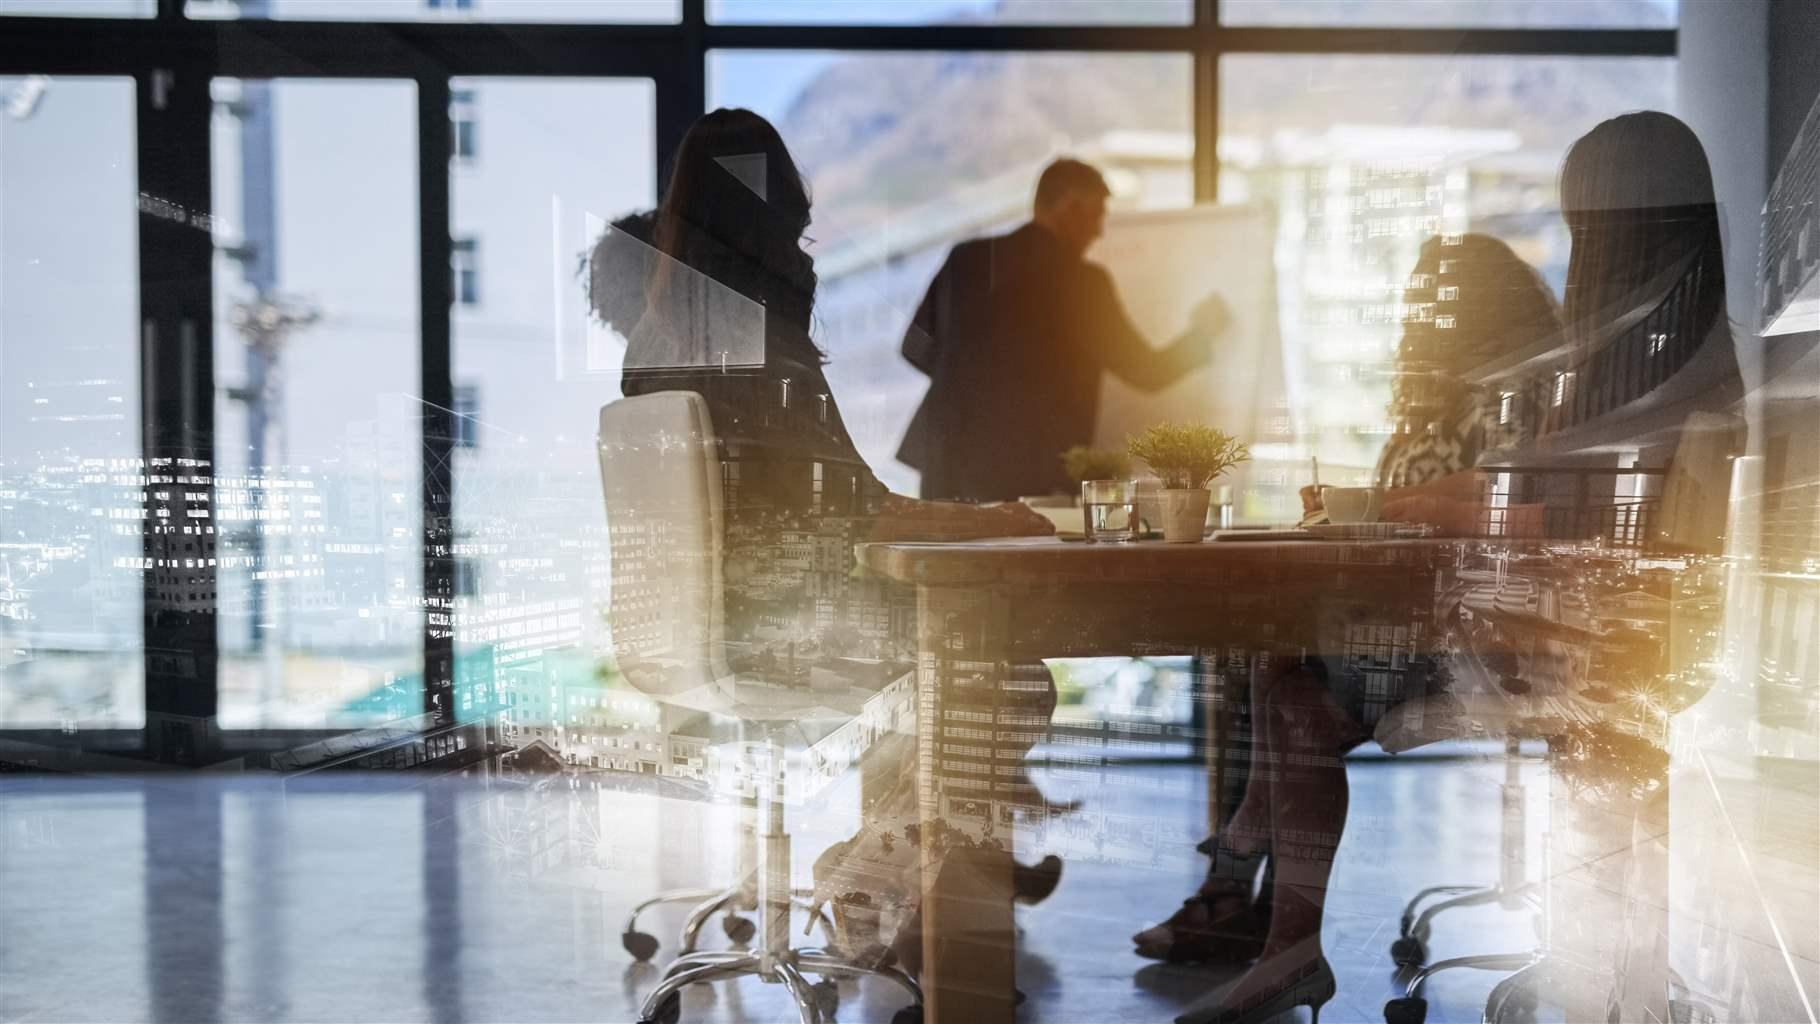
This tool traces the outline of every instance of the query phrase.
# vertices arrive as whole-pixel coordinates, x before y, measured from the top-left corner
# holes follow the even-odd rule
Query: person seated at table
[[[1385,490],[1390,519],[1419,522],[1424,497],[1476,497],[1476,469],[1484,455],[1522,443],[1534,426],[1528,410],[1493,388],[1470,383],[1472,373],[1560,332],[1560,307],[1543,278],[1500,240],[1483,234],[1430,238],[1422,247],[1405,296],[1405,307],[1425,312],[1407,321],[1396,354],[1390,409],[1393,433],[1380,453],[1376,471],[1377,485]],[[1458,527],[1450,532],[1471,533],[1478,524],[1473,520],[1436,525]]]
[[[706,399],[718,441],[730,459],[739,461],[738,488],[728,499],[730,516],[808,507],[859,515],[869,522],[865,539],[956,539],[1053,533],[1053,524],[1018,502],[978,505],[925,501],[888,492],[878,481],[851,440],[822,368],[826,360],[809,332],[817,283],[812,257],[801,247],[811,208],[806,185],[773,125],[744,109],[720,109],[699,117],[679,146],[665,198],[656,211],[621,218],[596,244],[590,265],[590,300],[600,321],[621,331],[629,338],[620,388],[627,397],[667,390],[695,391]],[[697,347],[701,337],[725,330],[749,336],[708,339],[716,352],[762,353],[762,363],[727,366]],[[832,476],[816,489],[815,463]]]
[[[1522,423],[1500,415],[1499,397],[1467,383],[1470,372],[1559,330],[1558,307],[1545,282],[1502,241],[1479,233],[1452,238],[1431,237],[1421,248],[1404,301],[1409,308],[1433,311],[1406,323],[1398,348],[1389,409],[1394,431],[1380,454],[1378,484],[1414,509],[1469,487],[1480,454],[1516,442]],[[1237,856],[1231,842],[1206,843],[1215,860],[1206,883],[1167,921],[1133,936],[1140,956],[1177,962],[1244,961],[1265,952],[1268,932],[1275,926],[1280,940],[1309,926],[1278,921],[1269,877],[1255,901],[1252,892],[1270,842],[1263,807],[1271,807],[1268,785],[1253,782],[1223,837],[1247,831],[1251,856]],[[1311,663],[1308,675],[1292,674],[1273,687],[1260,687],[1254,697],[1275,697],[1281,707],[1260,709],[1255,757],[1266,759],[1272,747],[1270,722],[1279,724],[1282,711],[1311,715],[1326,705],[1307,681],[1325,672]],[[1286,912],[1294,916],[1308,901],[1298,899]]]
[[[796,684],[810,657],[837,649],[903,663],[914,659],[913,634],[868,641],[861,625],[893,620],[894,595],[881,580],[851,580],[853,542],[888,540],[943,540],[1053,534],[1052,522],[1019,503],[976,505],[924,501],[887,492],[850,438],[823,369],[826,358],[810,337],[817,282],[813,261],[801,244],[810,219],[810,197],[796,164],[774,126],[748,109],[719,109],[699,117],[678,147],[668,187],[656,211],[621,218],[598,240],[589,258],[589,299],[597,318],[628,337],[620,388],[628,396],[671,390],[696,392],[705,399],[723,458],[725,637],[744,652],[733,668],[761,679]],[[804,595],[807,574],[785,552],[785,533],[840,536],[845,564],[816,570],[845,581],[843,599],[819,604]],[[1052,860],[1018,874],[1020,892],[1035,898],[1053,888],[1060,863]],[[902,737],[875,745],[868,757],[900,758],[906,774],[914,754]],[[841,848],[853,858],[870,855],[900,871],[895,852],[851,841]],[[873,819],[916,820],[914,801],[866,809]]]
[[[1179,1019],[1196,1023],[1256,1024],[1297,1005],[1318,1005],[1334,993],[1334,981],[1319,944],[1322,912],[1332,860],[1345,824],[1349,793],[1342,756],[1369,735],[1330,693],[1330,655],[1294,660],[1285,671],[1253,690],[1255,742],[1246,797],[1214,843],[1215,865],[1201,891],[1166,924],[1136,935],[1141,952],[1176,959],[1257,959],[1248,971]],[[1642,111],[1605,122],[1570,147],[1561,177],[1564,215],[1573,236],[1563,337],[1581,374],[1599,365],[1596,350],[1635,323],[1635,312],[1656,308],[1682,280],[1698,281],[1690,306],[1711,320],[1676,325],[1697,340],[1728,331],[1716,206],[1704,152],[1691,130],[1669,115]],[[1488,396],[1473,397],[1444,374],[1415,389],[1420,374],[1403,378],[1392,405],[1402,413],[1446,425],[1448,410],[1461,410],[1456,424],[1392,441],[1379,464],[1384,483],[1396,486],[1386,516],[1429,523],[1462,536],[1476,534],[1481,502],[1458,482],[1472,475],[1469,453],[1517,439],[1488,433]],[[1483,328],[1499,338],[1456,334],[1443,343],[1438,325],[1415,324],[1399,354],[1425,364],[1455,345],[1465,344],[1460,361],[1441,355],[1441,364],[1464,367],[1544,337],[1552,330],[1552,303],[1532,273],[1499,245],[1474,243],[1480,266],[1509,285],[1491,288]],[[1701,418],[1737,399],[1737,373],[1727,338],[1719,341],[1709,368],[1688,389],[1676,458],[1705,461]],[[1249,905],[1253,876],[1235,880],[1230,864],[1267,854],[1271,863],[1271,913],[1261,930]],[[1316,609],[1321,651],[1342,650],[1345,609]],[[1479,269],[1426,247],[1417,273],[1438,272],[1444,257],[1454,273],[1479,277]],[[1471,324],[1472,296],[1462,285],[1451,331]],[[1707,504],[1723,501],[1723,487],[1702,492]],[[1713,518],[1704,508],[1687,513],[1697,523]]]

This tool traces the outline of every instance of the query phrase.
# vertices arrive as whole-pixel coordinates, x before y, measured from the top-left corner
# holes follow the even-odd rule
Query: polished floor
[[[724,876],[730,860],[731,810],[680,798],[642,779],[430,780],[408,775],[337,776],[302,782],[243,776],[171,775],[86,779],[0,775],[0,1021],[432,1021],[436,1022],[631,1021],[656,969],[631,962],[618,940],[627,909],[648,892]],[[1034,1022],[1164,1021],[1222,980],[1220,972],[1154,965],[1132,955],[1127,935],[1190,892],[1202,863],[1192,850],[1204,797],[1194,768],[1147,767],[1041,780],[1052,797],[1080,797],[1082,810],[1019,835],[1022,856],[1059,851],[1069,866],[1051,900],[1023,912],[1019,985],[1030,995],[1019,1019]],[[1396,983],[1388,951],[1404,901],[1423,885],[1490,881],[1498,865],[1503,769],[1493,760],[1401,759],[1351,762],[1352,808],[1327,908],[1324,942],[1340,987],[1323,1022],[1378,1021]],[[1536,942],[1531,916],[1488,906],[1443,916],[1432,940],[1436,955],[1524,950]],[[692,988],[684,1001],[685,1022],[790,1020],[782,991],[748,979]],[[814,852],[853,827],[854,794],[839,787],[793,813],[801,876]],[[1496,975],[1461,971],[1431,984],[1429,1021],[1476,1021]],[[844,985],[840,1022],[887,1021],[902,1002],[893,989],[866,983]],[[669,909],[651,919],[669,951],[683,912]],[[1537,848],[1544,815],[1529,814],[1527,847]],[[1524,768],[1526,789],[1547,784],[1541,766]]]

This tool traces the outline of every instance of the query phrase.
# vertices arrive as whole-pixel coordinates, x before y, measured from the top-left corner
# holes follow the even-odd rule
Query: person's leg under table
[[[1358,728],[1328,697],[1325,684],[1307,664],[1290,666],[1254,691],[1254,722],[1257,733],[1250,786],[1232,840],[1261,835],[1265,841],[1245,840],[1243,847],[1265,846],[1273,859],[1271,920],[1255,965],[1177,1018],[1183,1024],[1233,1020],[1261,1021],[1298,1005],[1311,1005],[1315,1011],[1334,994],[1335,985],[1320,942],[1328,882],[1346,816],[1350,793],[1341,756],[1358,742]]]
[[[1135,952],[1146,958],[1189,963],[1245,963],[1256,956],[1269,923],[1273,871],[1268,867],[1269,780],[1258,768],[1263,738],[1252,729],[1251,702],[1262,657],[1253,647],[1259,630],[1229,623],[1216,613],[1203,618],[1234,630],[1230,642],[1195,646],[1193,707],[1198,746],[1205,769],[1208,836],[1197,848],[1210,859],[1203,885],[1165,920],[1134,933]],[[1239,819],[1240,808],[1249,802],[1251,824]],[[1198,622],[1185,636],[1204,633],[1208,628]],[[1234,844],[1234,828],[1246,832],[1242,842]]]

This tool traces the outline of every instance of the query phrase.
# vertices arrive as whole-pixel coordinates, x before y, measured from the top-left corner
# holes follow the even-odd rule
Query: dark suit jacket
[[[1164,349],[1153,349],[1127,317],[1106,269],[1073,255],[1045,229],[1029,223],[1007,235],[964,242],[953,249],[932,282],[905,336],[902,355],[931,378],[930,388],[907,433],[897,457],[923,473],[921,495],[928,499],[998,500],[1070,490],[1060,454],[1074,445],[1092,442],[1103,374],[1108,371],[1148,391],[1170,384],[1205,358],[1208,342],[1191,334]]]

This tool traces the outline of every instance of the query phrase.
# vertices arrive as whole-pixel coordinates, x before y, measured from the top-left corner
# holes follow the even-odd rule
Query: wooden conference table
[[[1016,764],[1049,725],[1040,707],[1050,685],[1039,658],[1179,654],[1197,657],[1197,699],[1206,702],[1211,804],[1232,780],[1227,764],[1243,745],[1224,731],[1232,709],[1273,659],[1303,652],[1362,658],[1380,684],[1429,643],[1438,577],[1454,563],[1458,542],[1430,540],[1348,541],[1209,541],[1197,544],[1087,544],[1044,537],[951,543],[886,542],[862,545],[858,555],[867,569],[918,588],[918,782],[924,874],[922,979],[929,1022],[1011,1022],[1014,991],[1010,824],[1023,801]],[[1356,702],[1396,699],[1359,685]]]

